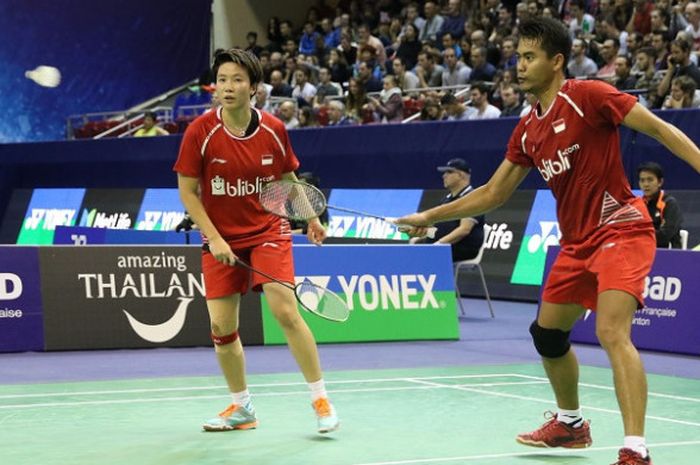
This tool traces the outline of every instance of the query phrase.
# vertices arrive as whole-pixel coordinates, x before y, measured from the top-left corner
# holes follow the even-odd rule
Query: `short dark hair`
[[[652,47],[641,47],[643,48],[638,49],[636,53],[639,54],[639,53],[643,53],[650,57],[652,60],[656,60],[657,56],[657,54],[656,50]]]
[[[456,96],[450,92],[447,93],[441,97],[440,103],[445,106],[448,105],[455,104],[459,103],[459,102]]]
[[[681,39],[676,39],[671,42],[671,46],[675,45],[676,46],[680,48],[684,53],[688,53],[690,51],[691,47],[690,43],[688,41]]]
[[[664,177],[663,173],[663,169],[659,163],[648,161],[648,162],[641,163],[637,169],[637,176],[638,178],[642,171],[652,172],[657,178],[657,179],[662,180]]]
[[[585,0],[573,0],[570,4],[570,6],[575,6],[579,8],[581,10],[585,12],[586,10],[586,4]]]
[[[156,113],[152,111],[146,111],[144,114],[144,119],[149,117],[156,121],[158,120]]]
[[[419,52],[417,56],[423,55],[430,61],[435,61],[433,54],[431,52],[424,50],[423,50]]]
[[[555,20],[551,18],[538,17],[525,20],[519,25],[520,38],[535,40],[539,42],[541,47],[547,54],[550,59],[558,54],[562,54],[564,58],[563,72],[568,62],[572,44],[571,38],[569,32],[560,21]]]
[[[241,49],[233,48],[216,54],[212,68],[213,74],[216,80],[219,68],[222,64],[230,62],[237,64],[242,67],[245,68],[249,77],[251,88],[255,89],[260,82],[263,82],[263,71],[260,62],[256,56]]]
[[[484,82],[482,81],[478,81],[471,84],[470,90],[474,90],[474,89],[478,90],[482,94],[488,94],[489,88],[489,86]]]
[[[620,54],[621,55],[617,55],[616,58],[617,59],[621,58],[625,60],[626,64],[627,67],[630,68],[632,67],[632,63],[631,59],[628,55]]]
[[[664,42],[668,42],[669,40],[669,35],[666,31],[662,30],[656,30],[651,32],[652,36],[654,35],[658,35],[661,36],[661,37]]]

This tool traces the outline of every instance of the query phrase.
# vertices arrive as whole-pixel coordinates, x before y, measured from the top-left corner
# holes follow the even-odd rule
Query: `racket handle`
[[[404,232],[409,231],[413,226],[403,225],[396,223],[396,218],[385,218],[385,220],[396,225],[399,231]],[[426,235],[423,237],[427,237],[431,239],[434,239],[437,231],[437,227],[429,227],[426,232]]]

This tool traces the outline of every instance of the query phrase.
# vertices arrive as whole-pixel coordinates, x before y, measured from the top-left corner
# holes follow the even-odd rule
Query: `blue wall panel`
[[[502,160],[507,142],[517,120],[507,118],[487,121],[445,122],[293,130],[289,133],[304,171],[310,170],[320,175],[322,186],[340,188],[409,188],[442,189],[441,178],[434,168],[455,156],[465,157],[472,166],[474,184],[485,183]],[[3,213],[12,190],[16,188],[57,187],[88,187],[119,188],[176,187],[176,176],[171,169],[177,156],[181,135],[163,137],[72,141],[0,145],[0,218]],[[700,189],[700,176],[655,141],[623,128],[621,136],[623,161],[630,180],[634,178],[636,166],[644,160],[660,161],[666,171],[666,186],[669,190]],[[696,142],[700,144],[700,110],[659,112],[662,118],[672,121]],[[526,189],[539,189],[547,187],[534,169],[520,186]]]
[[[0,8],[0,142],[52,140],[64,138],[66,117],[72,114],[125,109],[197,77],[208,66],[210,51],[211,0],[103,0],[98,2],[83,0],[61,1],[39,0],[3,0]],[[24,76],[26,71],[35,69],[38,65],[49,65],[59,69],[63,78],[60,85],[54,88],[41,87]]]

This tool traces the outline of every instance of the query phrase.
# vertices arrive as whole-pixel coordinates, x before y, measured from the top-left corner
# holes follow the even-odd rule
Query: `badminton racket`
[[[412,226],[396,224],[396,218],[378,215],[354,209],[329,205],[324,194],[317,188],[305,182],[289,180],[279,180],[267,183],[262,189],[259,196],[262,207],[270,213],[288,219],[305,221],[320,216],[326,208],[382,220],[397,226],[400,231],[409,231]],[[427,230],[427,237],[434,238],[437,228],[432,227]]]
[[[307,278],[295,285],[290,284],[275,278],[267,273],[257,269],[237,257],[233,265],[242,267],[250,271],[261,275],[293,291],[297,301],[303,309],[320,317],[331,321],[340,322],[346,321],[349,317],[350,310],[346,303],[346,301],[333,291],[312,282]],[[205,243],[204,250],[209,251],[209,246]]]

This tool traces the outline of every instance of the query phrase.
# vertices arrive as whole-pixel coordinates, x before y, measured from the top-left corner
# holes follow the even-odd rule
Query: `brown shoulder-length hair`
[[[258,58],[253,54],[241,49],[233,48],[228,50],[222,51],[216,54],[214,58],[214,62],[212,68],[212,72],[215,80],[217,75],[219,67],[223,64],[229,62],[237,64],[245,69],[249,77],[251,88],[254,94],[258,84],[263,82],[263,72],[261,64]]]

